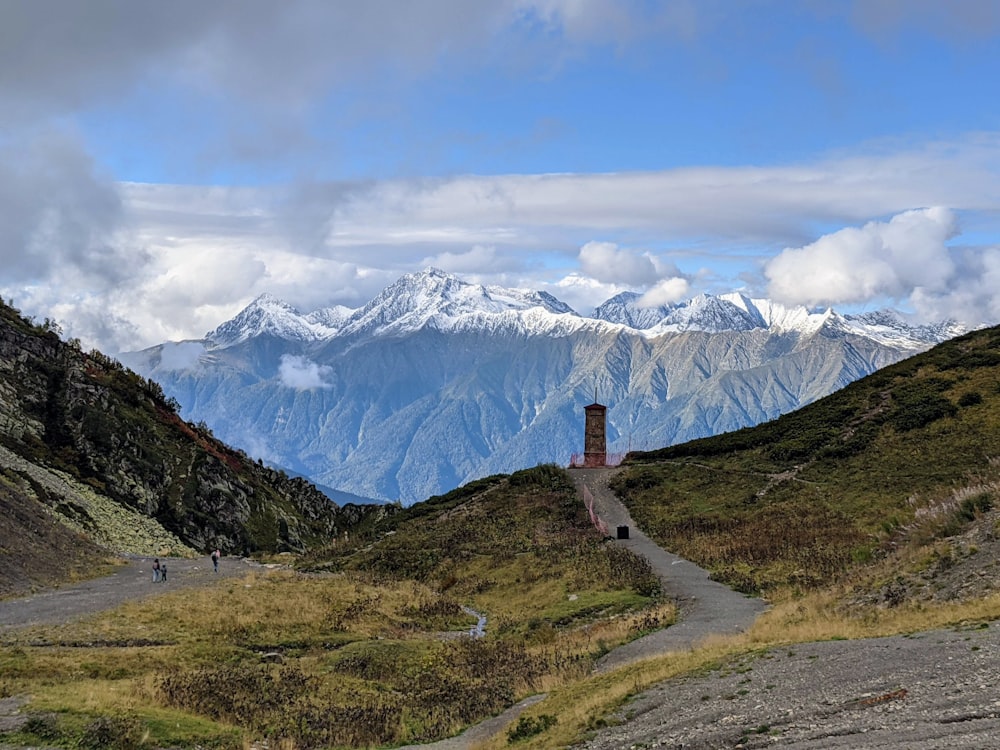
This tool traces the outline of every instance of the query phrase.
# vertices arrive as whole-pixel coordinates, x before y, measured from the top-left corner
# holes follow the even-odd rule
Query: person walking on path
[[[221,556],[221,552],[216,548],[211,555],[214,571],[216,573],[218,573],[219,560]]]
[[[156,582],[160,581],[160,576],[161,570],[160,563],[158,558],[154,558],[152,569],[152,581]]]
[[[165,562],[160,564],[161,582],[167,582],[167,566]]]

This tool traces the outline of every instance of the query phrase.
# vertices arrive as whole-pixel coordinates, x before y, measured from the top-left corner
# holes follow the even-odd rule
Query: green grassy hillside
[[[418,580],[492,615],[491,631],[502,637],[526,638],[529,644],[555,639],[557,632],[591,620],[646,607],[659,594],[659,582],[646,561],[623,548],[605,543],[595,531],[566,471],[548,464],[506,476],[489,477],[398,512],[366,532],[306,557],[303,564],[326,569],[363,571],[378,578]]]
[[[768,591],[784,585],[810,589],[844,577],[845,572],[907,546],[921,545],[960,532],[965,525],[988,513],[996,502],[1000,468],[1000,328],[991,328],[966,335],[869,376],[801,410],[756,427],[651,452],[630,454],[613,487],[629,506],[636,521],[662,545],[711,569],[718,578],[745,591]]]

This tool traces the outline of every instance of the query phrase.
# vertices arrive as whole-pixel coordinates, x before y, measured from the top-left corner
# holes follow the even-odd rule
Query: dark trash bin
[[[617,539],[629,539],[629,527],[626,525],[621,525],[617,527]]]

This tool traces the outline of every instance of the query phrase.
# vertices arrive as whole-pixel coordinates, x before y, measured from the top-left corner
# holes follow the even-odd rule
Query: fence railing
[[[608,527],[606,522],[598,515],[594,509],[594,499],[589,489],[583,487],[583,497],[592,523],[597,530],[604,536],[608,536]]]
[[[613,467],[620,465],[626,454],[625,452],[618,452],[616,453],[606,453],[604,464],[599,464],[600,466]],[[583,468],[595,466],[593,464],[588,464],[584,454],[576,453],[572,453],[570,461],[569,468]]]

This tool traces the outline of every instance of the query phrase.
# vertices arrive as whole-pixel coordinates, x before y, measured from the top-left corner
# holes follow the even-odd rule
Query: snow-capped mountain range
[[[608,406],[609,451],[658,447],[758,423],[809,403],[869,373],[964,331],[958,325],[912,326],[888,311],[856,316],[784,306],[740,294],[702,295],[675,306],[641,307],[638,293],[621,293],[584,317],[548,293],[472,284],[436,269],[405,275],[362,308],[329,307],[304,314],[275,297],[264,294],[198,342],[168,343],[120,357],[130,367],[156,380],[181,403],[186,419],[206,422],[221,439],[329,486],[367,497],[414,502],[478,477],[551,461],[563,464],[582,449],[583,406],[597,398]]]

